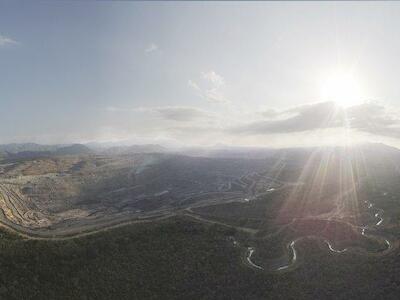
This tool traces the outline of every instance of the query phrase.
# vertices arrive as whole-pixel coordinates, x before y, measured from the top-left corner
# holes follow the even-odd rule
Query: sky
[[[276,147],[326,145],[359,142],[381,142],[400,147],[400,57],[400,2],[151,2],[1,1],[0,9],[0,143],[23,142],[54,143],[93,142],[158,143],[165,145],[194,145],[206,146],[221,145]]]

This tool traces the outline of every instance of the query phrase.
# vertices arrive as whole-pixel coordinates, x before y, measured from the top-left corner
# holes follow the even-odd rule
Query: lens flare
[[[362,103],[363,99],[363,94],[361,86],[358,79],[352,72],[340,71],[336,71],[329,74],[321,84],[321,94],[324,101],[331,101],[336,103],[340,106],[345,107],[353,106]]]

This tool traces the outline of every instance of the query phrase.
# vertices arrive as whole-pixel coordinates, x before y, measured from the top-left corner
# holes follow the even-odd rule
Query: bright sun
[[[356,78],[352,73],[348,72],[341,71],[337,71],[329,74],[321,84],[321,92],[322,96],[325,101],[332,101],[343,107],[347,107],[359,104],[362,102],[363,98],[362,91],[359,83]]]

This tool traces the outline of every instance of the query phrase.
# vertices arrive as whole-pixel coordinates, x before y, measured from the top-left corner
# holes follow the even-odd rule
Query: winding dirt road
[[[382,225],[384,221],[384,213],[383,209],[375,208],[378,212],[373,215],[379,220],[373,225],[369,225],[361,227],[358,227],[348,222],[348,224],[358,229],[362,235],[368,238],[373,239],[382,244],[386,245],[385,249],[378,252],[370,251],[360,247],[350,247],[343,249],[335,249],[331,242],[327,239],[323,237],[315,235],[310,235],[299,237],[289,242],[286,247],[287,251],[285,257],[278,258],[276,263],[277,267],[267,269],[257,264],[252,260],[252,256],[255,252],[255,248],[251,247],[248,248],[246,254],[246,260],[249,266],[253,268],[261,269],[266,271],[277,272],[290,270],[296,267],[298,260],[298,256],[296,248],[296,245],[299,241],[312,239],[313,240],[322,240],[328,247],[329,251],[338,254],[349,252],[351,252],[376,257],[378,257],[386,255],[399,247],[399,241],[382,236],[377,234],[367,233],[367,231]],[[371,203],[366,201],[368,209],[374,209],[374,205]],[[280,263],[283,259],[284,263]]]

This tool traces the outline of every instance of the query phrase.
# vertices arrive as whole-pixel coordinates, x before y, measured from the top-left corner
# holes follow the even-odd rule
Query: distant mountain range
[[[103,154],[116,155],[126,154],[145,153],[163,153],[168,151],[168,149],[164,147],[157,144],[144,144],[146,145],[142,145],[120,146],[115,146],[107,148],[101,151]]]
[[[53,155],[77,155],[88,154],[93,153],[93,150],[84,145],[80,144],[66,145],[44,145],[32,143],[25,143],[19,144],[13,143],[15,144],[6,144],[0,145],[0,158],[8,158],[15,159],[19,158],[21,159],[26,158],[41,157]]]
[[[78,155],[93,154],[116,155],[142,153],[160,153],[167,152],[169,149],[156,144],[122,146],[100,147],[93,145],[76,144],[68,145],[44,145],[33,143],[15,143],[11,144],[4,144],[0,145],[0,159],[5,158],[11,158],[15,159],[20,158],[26,158],[41,157],[53,155]]]
[[[317,151],[329,149],[336,151],[346,149],[342,147],[333,147],[287,148],[279,149],[256,147],[232,147],[226,146],[204,147],[188,147],[173,151],[170,149],[157,144],[151,144],[123,146],[103,145],[94,143],[88,144],[75,144],[67,145],[63,144],[53,145],[45,145],[33,143],[0,144],[0,159],[5,158],[24,158],[41,157],[53,155],[84,155],[91,154],[114,155],[122,155],[142,153],[178,153],[190,156],[194,156],[222,158],[272,158],[277,156],[291,158],[298,158],[302,157],[306,160],[310,153]],[[383,157],[397,160],[400,155],[400,150],[380,143],[369,143],[357,145],[349,149],[353,155],[357,152],[368,154],[367,157],[378,159]]]
[[[95,152],[88,147],[84,145],[80,144],[73,144],[73,145],[61,147],[56,150],[55,153],[57,155],[71,155],[90,154]]]
[[[55,151],[59,148],[60,148],[66,145],[45,145],[33,143],[13,143],[9,144],[4,144],[0,145],[0,152],[5,153],[10,153],[31,152],[40,152],[47,151],[51,152]]]

